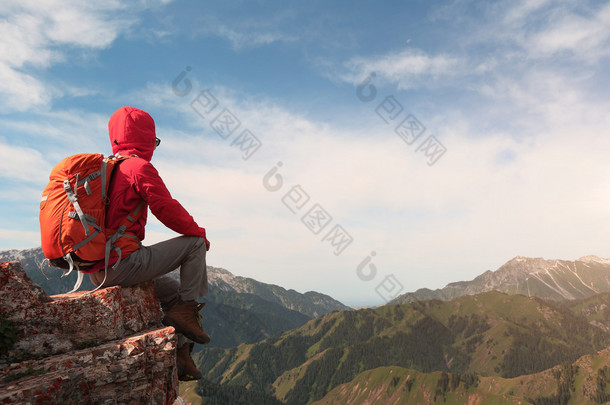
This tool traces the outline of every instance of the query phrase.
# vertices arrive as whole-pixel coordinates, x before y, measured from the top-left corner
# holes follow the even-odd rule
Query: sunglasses
[[[157,138],[156,137],[155,143],[155,147],[158,147],[160,145],[161,141],[161,139]]]

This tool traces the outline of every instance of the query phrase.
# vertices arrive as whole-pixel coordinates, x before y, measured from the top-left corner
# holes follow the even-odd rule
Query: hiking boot
[[[193,349],[194,345],[193,343],[188,343],[177,349],[176,361],[177,367],[178,377],[179,381],[187,381],[198,380],[203,377],[200,371],[199,371],[190,355]]]
[[[199,304],[194,301],[189,301],[185,302],[181,300],[173,306],[165,315],[162,322],[167,326],[173,326],[177,332],[182,334],[191,340],[201,344],[206,344],[210,342],[210,336],[202,329],[201,316],[199,312],[206,303]]]

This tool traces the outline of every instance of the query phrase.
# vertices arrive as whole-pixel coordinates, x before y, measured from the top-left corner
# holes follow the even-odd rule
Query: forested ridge
[[[220,386],[242,387],[271,396],[287,404],[303,404],[322,399],[332,389],[349,382],[363,372],[383,367],[395,366],[423,373],[442,372],[449,376],[448,384],[441,383],[441,391],[459,383],[471,386],[480,378],[495,376],[509,378],[540,372],[562,363],[570,364],[583,355],[594,354],[610,345],[610,335],[602,328],[591,323],[583,308],[589,308],[585,300],[571,307],[523,296],[489,292],[473,296],[465,296],[450,302],[434,300],[348,312],[335,312],[309,322],[300,328],[275,336],[253,345],[244,345],[229,349],[209,349],[202,353],[200,368],[207,380]],[[608,295],[590,298],[599,310],[608,299]],[[591,318],[599,319],[599,311],[589,311]]]

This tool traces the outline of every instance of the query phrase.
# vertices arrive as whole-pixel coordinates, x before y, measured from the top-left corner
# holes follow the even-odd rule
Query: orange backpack
[[[115,252],[118,257],[118,263],[123,255],[127,255],[138,249],[140,245],[138,238],[132,234],[126,233],[127,228],[136,221],[144,205],[144,201],[122,222],[118,229],[112,230],[105,229],[106,210],[109,203],[108,192],[111,176],[116,165],[128,157],[116,156],[105,157],[101,154],[77,154],[64,159],[54,167],[50,175],[50,180],[43,192],[41,201],[39,218],[40,222],[42,251],[52,266],[70,270],[65,275],[69,274],[75,267],[78,272],[78,279],[72,293],[79,288],[83,278],[83,273],[89,273],[94,265],[103,260],[107,270],[111,252]]]

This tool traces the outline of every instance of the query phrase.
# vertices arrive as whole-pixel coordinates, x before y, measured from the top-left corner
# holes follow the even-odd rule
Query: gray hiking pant
[[[208,288],[205,241],[202,237],[190,236],[181,236],[150,246],[143,246],[122,260],[116,268],[110,267],[106,272],[106,280],[103,287],[119,285],[125,287],[152,280],[154,284],[156,294],[163,310],[168,311],[180,298],[184,301],[192,301],[208,294]],[[89,274],[93,284],[99,286],[104,280],[104,270]],[[180,282],[166,274],[180,267]],[[178,338],[178,348],[189,341],[179,333]]]

